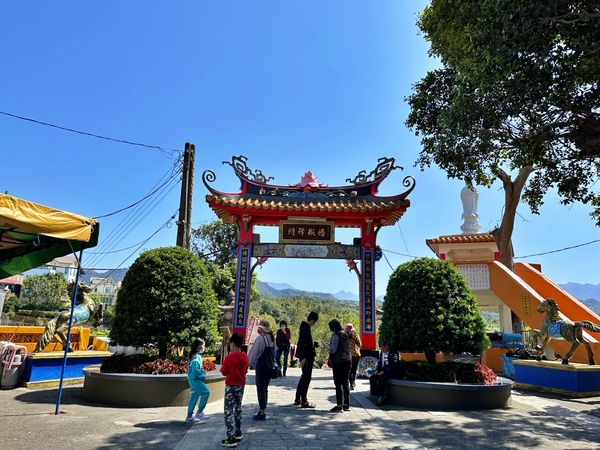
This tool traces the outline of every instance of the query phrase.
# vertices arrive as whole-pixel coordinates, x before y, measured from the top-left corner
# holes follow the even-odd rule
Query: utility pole
[[[192,224],[192,211],[193,189],[195,158],[195,145],[190,143],[186,143],[183,156],[182,177],[182,181],[180,199],[177,239],[176,245],[188,249],[190,248],[190,244]]]

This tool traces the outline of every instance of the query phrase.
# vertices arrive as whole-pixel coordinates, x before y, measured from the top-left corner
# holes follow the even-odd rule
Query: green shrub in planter
[[[435,353],[439,351],[457,353],[467,352],[478,354],[489,346],[484,324],[475,299],[464,279],[450,263],[441,260],[428,258],[420,258],[399,266],[391,275],[388,283],[380,332],[381,337],[394,347],[401,351],[412,352],[425,352],[429,363],[435,363]]]
[[[208,349],[218,343],[218,316],[217,299],[212,287],[212,281],[204,263],[195,255],[189,251],[179,247],[168,247],[142,252],[128,271],[118,294],[110,335],[111,343],[135,346],[156,345],[160,357],[164,358],[170,346],[189,346],[195,337],[205,339]]]

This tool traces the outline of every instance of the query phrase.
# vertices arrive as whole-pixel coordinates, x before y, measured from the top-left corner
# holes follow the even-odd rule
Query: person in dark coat
[[[276,336],[276,359],[277,363],[282,370],[282,375],[286,376],[287,369],[288,363],[288,358],[290,350],[291,330],[287,326],[287,322],[283,320],[280,323],[280,327],[277,331]],[[283,354],[283,365],[281,362],[281,357]]]
[[[383,404],[386,398],[385,393],[386,382],[392,377],[400,359],[399,354],[396,350],[391,348],[383,339],[380,343],[380,352],[378,364],[375,373],[370,376],[370,384],[371,394],[377,396],[377,404],[379,405]]]
[[[314,362],[316,354],[315,350],[318,346],[318,343],[314,342],[312,336],[311,327],[315,325],[318,319],[318,313],[313,311],[308,314],[307,320],[302,322],[299,329],[299,335],[296,350],[296,356],[299,360],[302,371],[302,374],[298,383],[295,398],[294,405],[299,405],[303,408],[315,408],[315,405],[307,401],[307,394],[311,379]]]

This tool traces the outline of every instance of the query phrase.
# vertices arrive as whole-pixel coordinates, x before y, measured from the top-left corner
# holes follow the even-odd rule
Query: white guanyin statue
[[[471,234],[480,232],[480,226],[477,221],[479,216],[477,212],[478,197],[479,195],[476,189],[465,186],[461,191],[460,195],[463,206],[462,218],[464,221],[460,228],[463,234]]]

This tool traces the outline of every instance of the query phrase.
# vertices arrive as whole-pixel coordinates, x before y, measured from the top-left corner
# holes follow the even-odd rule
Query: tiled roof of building
[[[477,234],[460,234],[441,236],[434,238],[426,240],[427,245],[438,244],[473,243],[478,243],[495,242],[495,238],[491,234],[487,233],[479,233]]]
[[[227,196],[207,195],[206,199],[210,204],[221,205],[238,208],[263,210],[286,211],[303,212],[301,211],[335,212],[377,212],[395,210],[399,208],[405,208],[409,206],[410,202],[404,199],[400,200],[392,198],[388,200],[384,198],[378,199],[367,199],[363,198],[357,199],[344,198],[326,199],[318,199],[293,200],[277,198],[254,198],[242,196]]]

